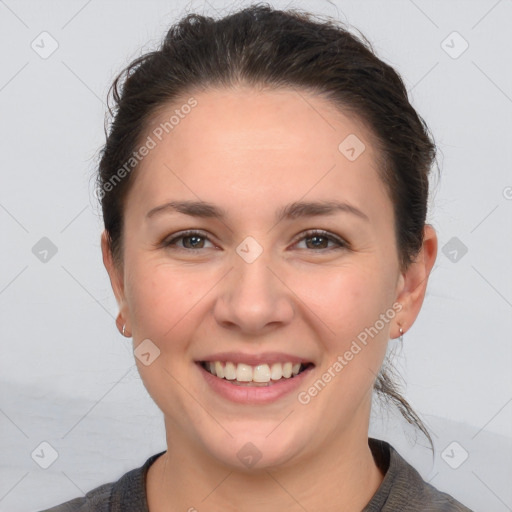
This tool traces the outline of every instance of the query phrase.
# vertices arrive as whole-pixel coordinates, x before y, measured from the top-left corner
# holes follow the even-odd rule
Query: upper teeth
[[[298,374],[302,363],[295,363],[287,362],[283,364],[279,363],[274,363],[270,366],[267,364],[260,364],[253,366],[241,363],[236,365],[231,362],[226,362],[216,361],[214,362],[206,362],[205,366],[208,371],[220,378],[224,378],[228,380],[236,380],[240,382],[259,382],[263,383],[281,379],[282,377],[289,378]]]

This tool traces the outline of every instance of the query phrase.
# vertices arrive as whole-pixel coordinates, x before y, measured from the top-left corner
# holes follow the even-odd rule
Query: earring
[[[404,332],[402,328],[402,327],[399,328],[400,336],[400,342],[403,343],[403,336]]]
[[[126,324],[124,324],[122,330],[123,337],[124,336],[126,336],[125,332]]]

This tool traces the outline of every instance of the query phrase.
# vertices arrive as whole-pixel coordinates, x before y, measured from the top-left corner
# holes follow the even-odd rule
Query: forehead
[[[152,131],[165,128],[167,121],[174,118],[172,129],[167,125],[167,132],[163,136],[169,144],[178,145],[185,151],[184,155],[193,156],[221,150],[233,154],[240,152],[256,152],[261,148],[277,152],[288,152],[288,156],[292,158],[296,155],[326,154],[338,149],[339,144],[348,134],[357,135],[361,139],[369,139],[370,133],[355,116],[350,116],[336,108],[333,103],[320,96],[304,90],[292,89],[281,89],[263,90],[243,86],[232,89],[213,89],[194,94],[175,103],[171,106],[160,108],[158,114],[154,116],[148,131]],[[186,103],[193,96],[197,106],[187,109],[187,114],[177,117],[173,112],[185,111]],[[193,139],[195,146],[193,155],[188,154]],[[373,153],[373,148],[369,147],[367,153]],[[314,144],[303,144],[308,141],[314,141]]]
[[[243,87],[235,89],[214,89],[193,94],[160,110],[153,118],[144,136],[152,139],[155,145],[137,167],[136,186],[132,187],[131,194],[137,194],[137,204],[147,209],[175,197],[205,200],[222,204],[228,200],[233,207],[262,209],[267,205],[295,201],[306,195],[309,200],[327,197],[349,199],[354,203],[364,204],[370,198],[376,208],[392,208],[377,169],[377,157],[371,134],[360,120],[341,111],[326,99],[308,92],[294,89],[264,90]],[[196,104],[191,108],[183,105]]]

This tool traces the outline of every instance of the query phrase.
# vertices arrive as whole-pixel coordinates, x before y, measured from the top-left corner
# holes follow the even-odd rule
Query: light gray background
[[[1,148],[0,227],[3,239],[0,254],[0,315],[1,337],[0,376],[0,511],[36,511],[80,495],[141,465],[150,455],[166,448],[162,417],[140,382],[128,341],[119,334],[114,323],[117,309],[100,253],[101,216],[93,192],[94,155],[103,142],[104,101],[113,76],[133,58],[155,46],[171,23],[186,13],[195,11],[216,16],[249,2],[91,1],[30,1],[0,0],[0,140]],[[402,73],[416,108],[429,124],[440,150],[441,182],[434,183],[429,220],[439,232],[440,250],[420,317],[404,338],[403,350],[395,359],[406,383],[406,396],[431,428],[436,448],[434,462],[421,437],[416,444],[412,430],[377,408],[371,434],[389,440],[433,485],[452,494],[476,511],[497,512],[512,510],[512,352],[511,333],[512,118],[512,0],[451,1],[322,1],[272,2],[277,7],[294,6],[337,17],[361,30],[372,42],[379,55]],[[31,250],[45,236],[57,246],[57,253],[44,263]],[[40,41],[45,30],[60,46],[45,60],[30,46],[33,41],[49,50],[50,40]],[[454,237],[468,248],[466,254],[451,252],[442,248]],[[39,466],[52,451],[41,442],[48,442],[59,456],[47,470]]]

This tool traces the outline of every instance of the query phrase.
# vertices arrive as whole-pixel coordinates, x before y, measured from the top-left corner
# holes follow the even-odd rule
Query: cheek
[[[368,259],[357,264],[348,264],[314,274],[305,274],[300,281],[301,291],[299,295],[318,319],[315,324],[326,334],[319,340],[323,344],[324,354],[322,365],[325,370],[337,375],[336,384],[331,390],[336,394],[341,393],[345,398],[347,393],[357,402],[370,387],[381,366],[386,351],[390,324],[394,311],[389,312],[389,283],[379,267]]]
[[[174,267],[168,264],[155,263],[146,258],[132,264],[128,290],[133,336],[136,345],[146,339],[150,339],[158,348],[160,352],[154,362],[147,366],[136,360],[139,373],[148,392],[163,411],[173,411],[177,415],[188,407],[179,391],[180,387],[176,382],[186,382],[190,368],[183,364],[183,358],[198,322],[194,321],[194,313],[200,310],[195,308],[201,296],[205,295],[211,286],[203,275],[193,270]]]
[[[348,339],[347,336],[354,335],[366,327],[373,324],[386,309],[389,295],[388,283],[383,279],[383,274],[370,258],[361,258],[357,263],[349,262],[335,267],[319,269],[315,271],[297,273],[295,284],[292,289],[297,290],[297,295],[310,310],[317,315],[318,319],[324,322],[336,339]]]
[[[153,264],[141,261],[134,265],[128,280],[128,287],[127,292],[134,330],[139,336],[163,340],[170,332],[182,329],[184,324],[183,319],[189,314],[193,314],[194,305],[208,292],[209,282],[202,274],[190,268],[189,269],[173,267],[168,264]]]

